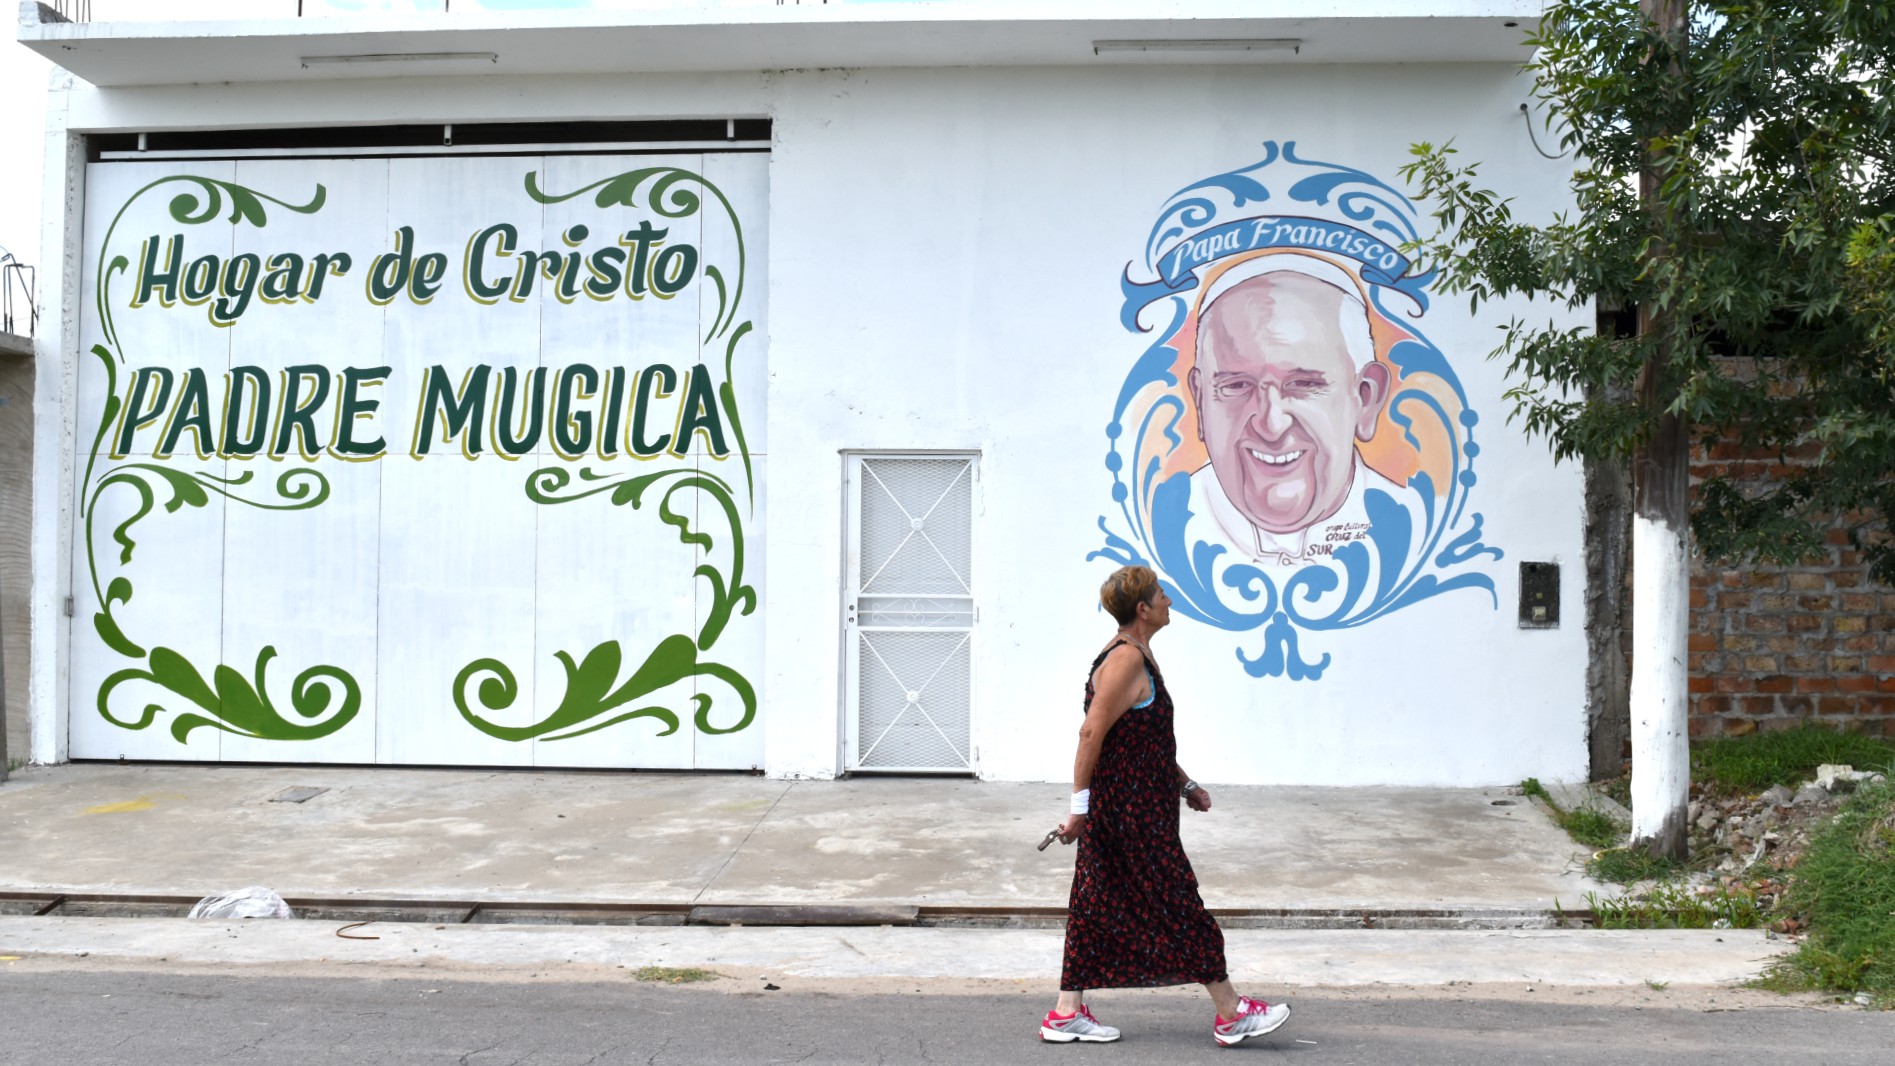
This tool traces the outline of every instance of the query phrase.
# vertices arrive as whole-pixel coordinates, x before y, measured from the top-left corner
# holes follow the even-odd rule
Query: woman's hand
[[[1080,814],[1069,814],[1056,831],[1061,844],[1071,844],[1078,838],[1086,823],[1088,815]]]
[[[1207,812],[1211,809],[1212,803],[1208,791],[1201,786],[1184,793],[1186,803],[1191,809],[1201,812]]]

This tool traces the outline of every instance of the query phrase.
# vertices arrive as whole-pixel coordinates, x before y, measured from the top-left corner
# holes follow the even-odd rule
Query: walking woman
[[[1150,568],[1129,565],[1113,573],[1101,588],[1101,601],[1120,629],[1092,664],[1074,769],[1071,813],[1057,831],[1062,842],[1078,841],[1058,1002],[1040,1025],[1043,1041],[1118,1041],[1120,1030],[1098,1023],[1082,999],[1086,989],[1204,984],[1218,1010],[1211,1035],[1224,1047],[1272,1032],[1288,1020],[1289,1008],[1239,996],[1228,979],[1221,929],[1206,910],[1179,836],[1179,797],[1200,813],[1211,809],[1211,796],[1177,765],[1172,703],[1148,643],[1169,621],[1169,599]]]

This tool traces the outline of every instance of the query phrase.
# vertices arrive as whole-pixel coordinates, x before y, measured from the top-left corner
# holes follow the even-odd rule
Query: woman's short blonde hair
[[[1154,571],[1142,565],[1128,565],[1112,573],[1100,588],[1100,602],[1120,625],[1128,625],[1136,619],[1138,605],[1151,602],[1159,590],[1158,578]]]

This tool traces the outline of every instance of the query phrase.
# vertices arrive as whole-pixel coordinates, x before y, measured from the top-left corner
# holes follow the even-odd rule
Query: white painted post
[[[1689,602],[1688,525],[1671,526],[1661,518],[1641,513],[1633,518],[1633,642],[1630,691],[1632,758],[1631,796],[1633,842],[1662,854],[1682,855],[1688,830],[1685,824],[1689,787],[1687,635]]]

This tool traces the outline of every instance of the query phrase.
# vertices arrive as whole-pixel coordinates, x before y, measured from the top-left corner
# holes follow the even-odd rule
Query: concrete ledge
[[[141,919],[0,917],[0,953],[51,960],[86,958],[87,963],[246,966],[322,965],[375,966],[440,973],[442,968],[471,968],[486,974],[521,967],[545,978],[598,967],[681,966],[758,969],[772,974],[822,978],[945,977],[1051,981],[1059,972],[1064,932],[1054,929],[602,927],[382,924],[348,930],[362,939],[338,938],[336,921],[192,921]],[[1571,987],[1642,986],[1649,982],[1719,984],[1749,979],[1794,945],[1756,930],[1568,931],[1286,931],[1230,930],[1225,933],[1233,978],[1241,984],[1341,986],[1529,982]]]
[[[790,906],[698,906],[690,911],[689,924],[700,925],[809,927],[814,926],[907,926],[916,924],[920,908],[913,906],[794,905]]]
[[[23,337],[10,333],[0,332],[0,358],[12,357],[21,358],[31,358],[34,353],[34,344],[31,338]]]

